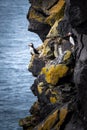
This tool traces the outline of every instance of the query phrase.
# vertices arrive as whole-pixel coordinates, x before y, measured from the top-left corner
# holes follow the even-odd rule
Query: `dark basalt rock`
[[[46,36],[48,33],[52,25],[51,24],[55,22],[54,18],[51,19],[49,24],[49,20],[47,20],[47,18],[49,19],[48,17],[50,16],[51,18],[52,14],[53,13],[50,13],[51,8],[55,6],[59,0],[46,0],[48,1],[44,0],[43,1],[41,0],[29,0],[30,4],[31,2],[31,8],[30,6],[27,16],[28,21],[29,19],[29,26],[28,30],[36,33],[40,36],[41,40],[44,41],[46,37]],[[55,11],[54,14],[55,16]]]
[[[44,23],[39,22],[33,19],[32,19],[28,21],[30,22],[30,24],[28,28],[29,31],[37,33],[43,42],[45,40],[46,36],[48,33],[51,27],[48,24],[44,24]],[[45,29],[44,28],[45,28]],[[44,30],[44,31],[43,31]]]
[[[83,35],[82,41],[83,47],[80,52],[79,57],[79,59],[77,61],[74,74],[74,81],[75,81],[78,92],[78,104],[79,104],[78,106],[80,117],[83,122],[85,129],[86,130],[87,128],[87,52],[86,48],[87,48],[86,42],[87,40],[87,36],[85,35]]]
[[[48,64],[43,61],[42,59],[36,58],[32,62],[33,64],[29,70],[33,73],[34,76],[37,76],[37,78],[34,82],[34,83],[31,87],[31,89],[35,96],[37,96],[37,100],[32,107],[31,106],[30,112],[34,117],[36,122],[37,123],[33,125],[32,129],[38,130],[38,128],[45,130],[59,128],[59,130],[87,130],[87,0],[65,0],[66,2],[64,17],[58,24],[57,31],[58,29],[58,37],[54,37],[54,41],[50,37],[51,41],[48,44],[48,46],[53,53],[54,55],[54,46],[56,39],[56,38],[60,37],[64,43],[62,41],[61,46],[63,50],[63,53],[67,50],[71,52],[71,56],[68,58],[65,57],[66,61],[59,62],[59,56],[55,58],[53,56],[51,60],[48,56]],[[30,24],[29,30],[30,30],[38,34],[43,41],[51,27],[50,25],[44,22],[45,18],[49,16],[48,10],[54,5],[56,4],[58,0],[47,1],[43,0],[30,0],[30,2],[33,7],[30,8],[30,11],[35,11],[38,18],[42,18],[43,19],[33,19],[33,17],[28,17]],[[73,52],[72,49],[68,40],[64,41],[64,37],[68,32],[71,32],[76,36],[75,47]],[[69,71],[65,74],[67,75],[60,76],[58,81],[56,80],[58,72],[62,73],[62,66],[58,69],[57,69],[56,65],[60,65],[60,66],[64,65],[68,67]],[[21,125],[26,129],[24,130],[28,130],[30,127],[25,128],[27,127],[26,123]],[[30,117],[28,125],[32,125],[33,117],[30,121]],[[53,122],[54,120],[54,125],[50,127],[51,123],[51,121]],[[66,107],[63,110],[63,106],[68,106]],[[65,118],[63,118],[63,116],[65,112]],[[57,118],[53,117],[51,116],[55,115]],[[55,107],[57,111],[52,112],[55,110]],[[34,7],[38,5],[38,8]],[[45,123],[48,123],[46,127]],[[44,67],[42,71],[40,70]],[[56,82],[51,82],[51,81],[55,81]],[[56,116],[54,113],[56,112]],[[64,112],[63,114],[61,113]],[[49,122],[46,121],[48,120]],[[35,18],[35,14],[34,17]],[[57,127],[56,126],[57,123]]]
[[[31,64],[33,65],[29,66],[28,71],[29,69],[30,73],[31,71],[34,76],[38,76],[41,71],[41,70],[45,65],[45,61],[43,59],[35,57],[32,62]]]
[[[61,22],[60,20],[58,27],[57,28],[61,37],[64,37],[69,31],[70,33],[72,29],[69,21],[67,20],[62,20]]]
[[[74,0],[76,1],[70,0],[69,15],[69,20],[72,26],[72,27],[76,29],[78,33],[83,34],[87,34],[87,16],[86,18],[87,12],[86,10],[87,6],[87,1],[85,0],[82,1],[82,0],[79,2],[79,0]]]
[[[34,95],[37,96],[38,96],[38,94],[37,87],[40,82],[44,82],[45,85],[46,83],[44,75],[40,75],[36,78],[38,79],[35,79],[33,85],[32,83],[31,89]]]
[[[80,119],[79,121],[78,114],[79,113],[74,113],[73,116],[71,116],[68,120],[68,122],[66,126],[63,126],[63,129],[66,130],[84,130],[83,125],[81,121]],[[62,129],[61,128],[61,130],[62,130]]]
[[[87,44],[86,44],[87,43],[87,35],[86,34],[87,34],[87,17],[86,17],[86,13],[87,13],[86,9],[87,9],[87,1],[86,0],[81,0],[80,2],[79,0],[75,0],[74,2],[73,0],[66,0],[66,3],[67,5],[66,6],[67,8],[66,8],[66,11],[68,11],[68,12],[65,12],[66,14],[64,19],[66,19],[67,22],[65,22],[65,25],[67,27],[67,23],[69,22],[72,28],[72,30],[77,35],[77,42],[79,43],[77,44],[76,58],[77,60],[76,60],[76,65],[74,70],[74,81],[77,89],[77,97],[76,98],[77,98],[77,101],[78,103],[77,103],[77,111],[79,111],[79,114],[78,115],[79,115],[79,119],[78,119],[79,121],[78,121],[78,124],[77,124],[78,126],[75,126],[75,128],[73,128],[74,126],[73,126],[71,121],[69,123],[66,129],[65,130],[73,130],[73,129],[80,130],[81,129],[81,130],[87,130]],[[64,20],[63,21],[62,20],[59,26],[61,25],[64,25]],[[76,118],[74,117],[73,121]],[[84,125],[84,128],[83,128],[83,125]],[[83,124],[82,126],[81,124]],[[61,23],[63,23],[61,24]],[[80,123],[81,122],[81,124]],[[63,26],[62,26],[63,27]],[[59,27],[60,28],[60,27]],[[69,28],[68,28],[69,29]],[[60,31],[61,32],[61,31]],[[85,35],[84,35],[85,34]],[[82,121],[82,122],[81,122]]]
[[[58,3],[58,0],[50,0],[52,1],[48,0],[47,1],[45,0],[29,0],[29,1],[32,5],[33,6],[37,6],[41,8],[49,9],[50,8],[55,4],[56,4],[57,1]]]

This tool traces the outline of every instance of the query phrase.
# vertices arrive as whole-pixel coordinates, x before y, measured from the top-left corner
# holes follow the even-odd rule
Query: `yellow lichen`
[[[53,37],[58,35],[57,27],[58,25],[58,21],[56,21],[50,30],[47,36],[48,37]]]
[[[51,28],[47,36],[47,38],[52,37],[50,38],[58,36],[58,29],[57,31],[58,24],[62,19],[58,20],[56,20],[56,21],[52,27]]]
[[[55,21],[60,19],[64,16],[65,2],[64,0],[59,0],[58,3],[49,10],[50,15],[51,16],[47,17],[46,21],[45,19],[46,23],[50,24],[52,26],[53,25]]]
[[[30,19],[35,19],[36,21],[43,22],[44,20],[44,19],[43,15],[41,15],[37,14],[35,10],[34,11],[34,7],[31,11],[30,9],[29,18]]]
[[[60,110],[56,109],[47,117],[44,121],[34,128],[34,130],[49,130],[53,129],[58,130],[60,129],[60,127],[64,121],[67,115],[68,111],[67,106],[65,107],[60,108]]]
[[[66,51],[65,55],[64,56],[63,61],[65,61],[69,59],[71,55],[71,51]]]
[[[42,69],[41,73],[45,75],[45,80],[46,78],[47,83],[49,83],[53,85],[56,85],[58,83],[59,79],[60,78],[61,78],[66,75],[67,71],[68,71],[68,67],[66,65],[62,64],[57,64],[59,65],[54,66],[56,65],[51,65],[48,69],[47,67]],[[47,71],[46,72],[46,70],[47,70]]]
[[[49,39],[46,39],[43,44],[43,48],[41,53],[39,57],[42,57],[47,55],[50,51],[50,47],[48,45]]]
[[[55,122],[57,118],[58,114],[58,110],[55,110],[52,114],[47,117],[46,120],[44,120],[41,124],[36,127],[35,126],[35,130],[51,130],[51,128]]]
[[[55,130],[59,130],[60,128],[60,127],[64,121],[67,115],[68,111],[67,107],[63,108],[61,108],[60,111],[59,116],[59,120],[57,124],[56,124],[54,128]]]
[[[39,22],[46,24],[49,24],[50,26],[54,26],[53,25],[55,21],[60,19],[63,18],[64,14],[65,5],[65,1],[63,0],[59,0],[57,4],[52,7],[51,9],[47,10],[44,8],[40,6],[42,5],[38,6],[40,5],[37,6],[33,6],[29,13],[29,19],[34,19]],[[38,10],[41,10],[42,8],[42,11],[46,14],[48,14],[48,17],[43,16],[43,14],[39,13],[38,14]]]
[[[37,90],[38,88],[38,92],[40,95],[43,91],[43,82],[40,82],[38,85]]]
[[[54,104],[54,103],[58,102],[57,101],[56,97],[50,97],[50,102]]]
[[[47,46],[44,48],[44,53],[43,54],[45,57],[48,53],[49,51],[50,53],[50,49],[49,46]]]
[[[51,102],[53,104],[58,102],[60,98],[58,91],[56,91],[51,89],[50,103]]]

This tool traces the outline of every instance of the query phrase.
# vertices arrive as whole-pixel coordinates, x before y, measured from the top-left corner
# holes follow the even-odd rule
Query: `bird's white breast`
[[[30,47],[30,53],[34,54],[34,51],[32,47]]]
[[[62,53],[62,48],[63,47],[59,46],[58,51],[59,51],[59,55],[61,55],[62,57],[63,51]]]
[[[74,39],[70,36],[69,40],[72,45],[74,46],[75,44]]]

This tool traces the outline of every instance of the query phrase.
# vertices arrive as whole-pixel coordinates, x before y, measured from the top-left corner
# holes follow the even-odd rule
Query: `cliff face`
[[[61,19],[59,18],[63,17],[64,8],[65,4],[65,1],[63,0],[50,0],[52,1],[48,0],[47,1],[45,0],[30,0],[31,6],[29,10],[29,12],[27,16],[27,19],[28,17],[30,23],[29,30],[34,32],[38,34],[42,40],[45,40],[46,36],[48,33],[50,29],[54,23],[56,19]]]
[[[21,120],[19,125],[22,125],[25,130],[52,130],[87,130],[87,71],[87,42],[87,15],[86,17],[87,9],[87,0],[51,0],[30,0],[31,6],[28,13],[28,19],[30,23],[29,30],[34,32],[39,35],[43,42],[42,46],[37,48],[39,55],[34,54],[31,59],[29,66],[29,71],[31,71],[33,75],[37,77],[34,83],[31,87],[31,89],[35,96],[37,96],[37,100],[31,108],[30,110],[31,116]],[[72,37],[74,40],[75,45],[73,45],[68,36],[69,32],[73,34]]]

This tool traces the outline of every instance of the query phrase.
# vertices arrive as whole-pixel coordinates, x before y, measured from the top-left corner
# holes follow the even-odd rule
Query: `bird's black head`
[[[70,37],[71,35],[72,37],[72,33],[70,32],[68,32],[66,36]]]
[[[28,46],[33,48],[34,47],[33,43],[30,43]]]

